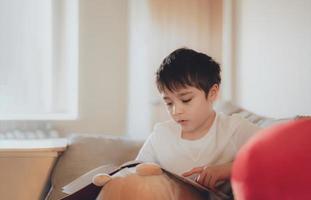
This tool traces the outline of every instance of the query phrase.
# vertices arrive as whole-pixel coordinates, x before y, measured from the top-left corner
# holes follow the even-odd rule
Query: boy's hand
[[[203,166],[194,168],[191,170],[182,174],[182,175],[186,177],[190,176],[194,174],[199,174],[196,180],[198,183],[204,186],[212,189],[215,190],[215,187],[218,181],[223,181],[229,179],[230,179],[231,173],[232,163],[228,163],[226,164],[214,166]]]

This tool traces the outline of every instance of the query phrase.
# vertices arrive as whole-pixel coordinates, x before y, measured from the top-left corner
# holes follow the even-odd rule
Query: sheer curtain
[[[78,1],[74,0],[0,0],[0,28],[1,26],[0,38],[0,120],[48,120],[73,119],[77,117],[78,91]]]

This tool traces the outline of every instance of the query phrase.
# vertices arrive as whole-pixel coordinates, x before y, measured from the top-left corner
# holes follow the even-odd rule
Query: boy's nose
[[[172,115],[177,115],[182,113],[182,109],[181,106],[174,105],[172,108]]]

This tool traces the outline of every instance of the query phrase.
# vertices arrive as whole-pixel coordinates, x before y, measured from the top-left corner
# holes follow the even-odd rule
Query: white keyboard
[[[58,132],[54,130],[44,131],[40,130],[30,131],[26,131],[14,130],[12,131],[8,131],[4,133],[0,133],[0,140],[26,140],[41,139],[58,138],[59,136]]]

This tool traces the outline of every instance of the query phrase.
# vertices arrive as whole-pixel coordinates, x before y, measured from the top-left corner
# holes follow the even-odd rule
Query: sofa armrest
[[[48,200],[57,200],[67,195],[62,192],[62,187],[91,170],[102,165],[111,164],[117,166],[127,161],[135,159],[136,156],[144,141],[136,141],[120,137],[116,137],[104,135],[94,135],[96,136],[74,134],[69,139],[69,145],[66,151],[61,155],[56,164],[51,175],[51,188],[49,193],[46,198]]]

